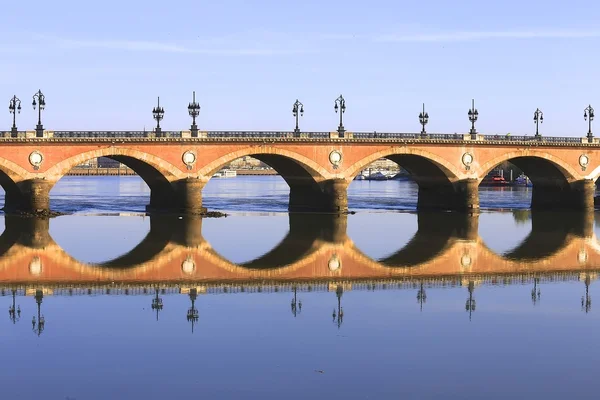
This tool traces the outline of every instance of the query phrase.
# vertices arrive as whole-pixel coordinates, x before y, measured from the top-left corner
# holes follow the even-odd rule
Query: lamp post
[[[539,140],[540,138],[541,140],[541,136],[539,133],[539,123],[543,123],[543,114],[542,112],[538,107],[534,113],[534,117],[533,118],[536,125],[536,129],[535,138]]]
[[[155,299],[154,297],[151,305],[152,309],[156,311],[156,319],[158,322],[159,316],[159,312],[162,311],[163,307],[163,303],[162,298],[159,297],[159,289],[157,286],[156,291]]]
[[[189,114],[192,118],[193,122],[191,126],[191,136],[194,137],[198,137],[198,128],[196,124],[196,118],[199,114],[201,106],[196,102],[195,95],[195,90],[193,93],[193,102],[188,104],[188,112]]]
[[[11,130],[11,137],[16,138],[18,133],[16,123],[16,114],[21,112],[21,101],[14,95],[12,99],[10,100],[9,105],[9,112],[14,115],[13,116],[13,122]]]
[[[162,137],[162,130],[160,126],[160,122],[164,117],[164,108],[160,106],[160,97],[158,97],[158,102],[157,106],[153,108],[152,112],[153,114],[153,118],[157,121],[157,125],[155,129],[156,138],[157,137]]]
[[[12,304],[9,308],[9,317],[13,324],[20,320],[21,312],[20,305],[19,305],[15,307],[16,299],[16,290],[12,288]]]
[[[425,138],[427,135],[425,128],[425,127],[428,122],[429,116],[425,109],[424,102],[423,104],[423,108],[422,112],[419,115],[419,119],[421,126],[422,124],[421,137]]]
[[[475,122],[477,121],[478,117],[478,111],[474,106],[474,99],[472,99],[472,106],[470,110],[469,108],[468,115],[469,121],[470,121],[472,125],[470,131],[471,136],[471,140],[476,140],[477,138],[477,132],[475,128]]]
[[[294,296],[291,302],[291,311],[294,317],[296,317],[298,313],[301,313],[302,306],[302,302],[297,300],[297,288],[298,287],[294,286]]]
[[[189,297],[191,301],[191,308],[188,309],[187,314],[187,321],[192,323],[192,328],[192,334],[194,330],[194,324],[198,321],[199,317],[199,313],[197,309],[195,307],[195,301],[197,297],[197,290],[198,289],[194,288],[190,290]]]
[[[44,129],[41,120],[41,114],[43,109],[44,111],[46,105],[45,101],[45,97],[41,90],[37,90],[39,91],[33,95],[33,100],[32,104],[34,111],[38,105],[38,122],[36,128],[36,137],[43,137],[43,133]]]
[[[421,283],[420,288],[417,293],[417,300],[420,304],[420,309],[422,312],[423,306],[423,304],[426,303],[427,295],[423,285],[423,283]]]
[[[340,122],[338,128],[338,133],[340,138],[343,138],[345,130],[343,124],[343,113],[344,115],[346,109],[346,105],[345,100],[341,94],[335,101],[334,109],[337,114],[339,110]]]
[[[292,113],[295,118],[295,122],[294,137],[300,137],[299,120],[299,116],[303,116],[304,111],[303,106],[303,104],[297,99],[293,105]]]
[[[336,295],[338,304],[337,313],[336,315],[336,310],[334,309],[332,314],[333,320],[333,322],[336,322],[336,317],[337,319],[337,323],[338,329],[340,328],[342,323],[343,323],[343,316],[344,314],[343,309],[341,306],[341,299],[343,295],[343,287],[339,284],[336,289]]]
[[[45,323],[45,319],[43,315],[41,315],[41,306],[43,299],[43,294],[42,290],[36,290],[35,298],[37,305],[37,324],[35,315],[32,319],[32,330],[40,336],[44,329]]]
[[[472,312],[476,311],[476,302],[473,296],[474,287],[474,283],[473,281],[469,281],[468,288],[469,293],[469,297],[466,302],[465,307],[466,311],[470,312],[469,313],[469,320],[471,320]]]
[[[588,121],[589,123],[588,133],[587,134],[588,142],[591,143],[593,142],[592,126],[592,122],[594,118],[594,110],[591,105],[588,105],[588,107],[584,109],[584,120]]]

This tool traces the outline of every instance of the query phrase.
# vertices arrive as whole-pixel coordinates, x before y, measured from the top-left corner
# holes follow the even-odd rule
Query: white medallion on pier
[[[187,150],[189,151],[184,152],[182,156],[182,160],[185,165],[186,165],[188,169],[192,169],[193,165],[196,163],[197,157],[195,152],[191,150]]]
[[[31,153],[30,154],[28,158],[29,159],[29,163],[33,166],[35,170],[39,169],[39,168],[43,161],[43,157],[42,153],[36,150]]]
[[[589,158],[586,154],[582,154],[579,158],[579,163],[582,169],[584,172],[589,164]]]
[[[473,155],[467,152],[463,154],[462,158],[462,162],[467,170],[470,170],[470,167],[474,159]]]
[[[331,164],[332,164],[334,169],[338,168],[342,161],[342,154],[341,152],[337,150],[333,150],[329,155],[329,160]]]

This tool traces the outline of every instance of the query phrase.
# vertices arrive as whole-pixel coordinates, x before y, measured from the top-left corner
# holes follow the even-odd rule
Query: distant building
[[[101,157],[97,158],[97,167],[102,168],[118,168],[123,166],[121,163],[115,160],[111,159],[107,157]]]

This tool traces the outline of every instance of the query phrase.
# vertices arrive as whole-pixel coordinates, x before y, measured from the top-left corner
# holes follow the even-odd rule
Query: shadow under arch
[[[158,209],[163,208],[167,208],[173,205],[175,201],[176,190],[172,183],[178,180],[184,178],[184,174],[174,166],[154,155],[130,149],[124,149],[116,147],[110,147],[82,153],[62,161],[51,168],[46,173],[46,179],[54,184],[63,177],[74,167],[88,160],[100,157],[105,157],[120,162],[135,171],[150,188],[150,207]]]
[[[315,214],[299,214],[289,213],[289,230],[286,236],[270,251],[259,257],[244,263],[234,263],[238,267],[253,270],[264,270],[275,269],[294,264],[318,250],[319,242],[338,243],[346,240],[347,215]],[[234,265],[214,250],[210,251],[223,261]]]
[[[330,193],[335,182],[325,178],[328,174],[326,170],[312,161],[298,154],[277,149],[270,150],[266,149],[249,148],[226,155],[199,171],[199,175],[204,175],[210,179],[217,171],[237,159],[247,156],[252,157],[266,164],[275,170],[288,185],[290,189],[288,208],[289,212],[308,212],[335,211],[335,206]]]
[[[385,258],[374,260],[383,266],[392,268],[401,267],[414,267],[422,265],[437,258],[446,252],[456,240],[468,240],[473,241],[477,240],[478,234],[478,215],[472,215],[457,213],[417,213],[418,225],[417,231],[411,239],[404,247]]]
[[[552,256],[563,250],[569,243],[569,237],[573,236],[585,238],[593,236],[594,228],[594,212],[587,212],[553,213],[541,211],[531,211],[532,229],[528,236],[517,246],[513,249],[499,256],[506,259],[517,261],[534,261],[544,259]]]
[[[532,209],[544,210],[559,209],[585,209],[585,195],[587,190],[584,181],[577,181],[573,170],[568,164],[554,156],[532,152],[525,154],[521,152],[512,152],[496,158],[482,166],[480,176],[482,181],[494,168],[504,162],[510,162],[526,174],[533,185],[531,205]],[[590,189],[594,187],[591,183]]]
[[[349,179],[353,179],[367,166],[378,159],[385,158],[397,164],[408,172],[410,176],[418,186],[417,210],[421,211],[444,210],[462,210],[470,208],[469,196],[464,194],[468,191],[469,180],[462,178],[463,173],[445,159],[434,154],[419,150],[407,148],[384,150],[368,156],[357,162],[344,172]]]

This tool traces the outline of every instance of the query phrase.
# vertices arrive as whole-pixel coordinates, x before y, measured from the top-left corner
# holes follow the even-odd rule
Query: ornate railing
[[[313,139],[327,139],[331,137],[331,132],[308,132],[276,131],[199,131],[200,137],[215,139],[284,139],[288,138]],[[428,133],[424,135],[420,133],[375,132],[350,132],[342,138],[347,140],[358,139],[362,140],[369,139],[416,140],[440,140],[444,141],[469,140],[471,135],[463,133],[444,134],[438,133]],[[477,134],[478,139],[487,142],[505,142],[548,143],[569,143],[588,144],[587,140],[582,137],[566,137],[544,136],[539,137],[523,135],[497,134]],[[53,131],[52,137],[57,138],[144,138],[154,136],[152,131]],[[161,137],[174,138],[183,138],[183,131],[162,131]],[[0,131],[0,137],[10,138],[10,132]],[[18,138],[26,137],[26,132],[18,131]]]

